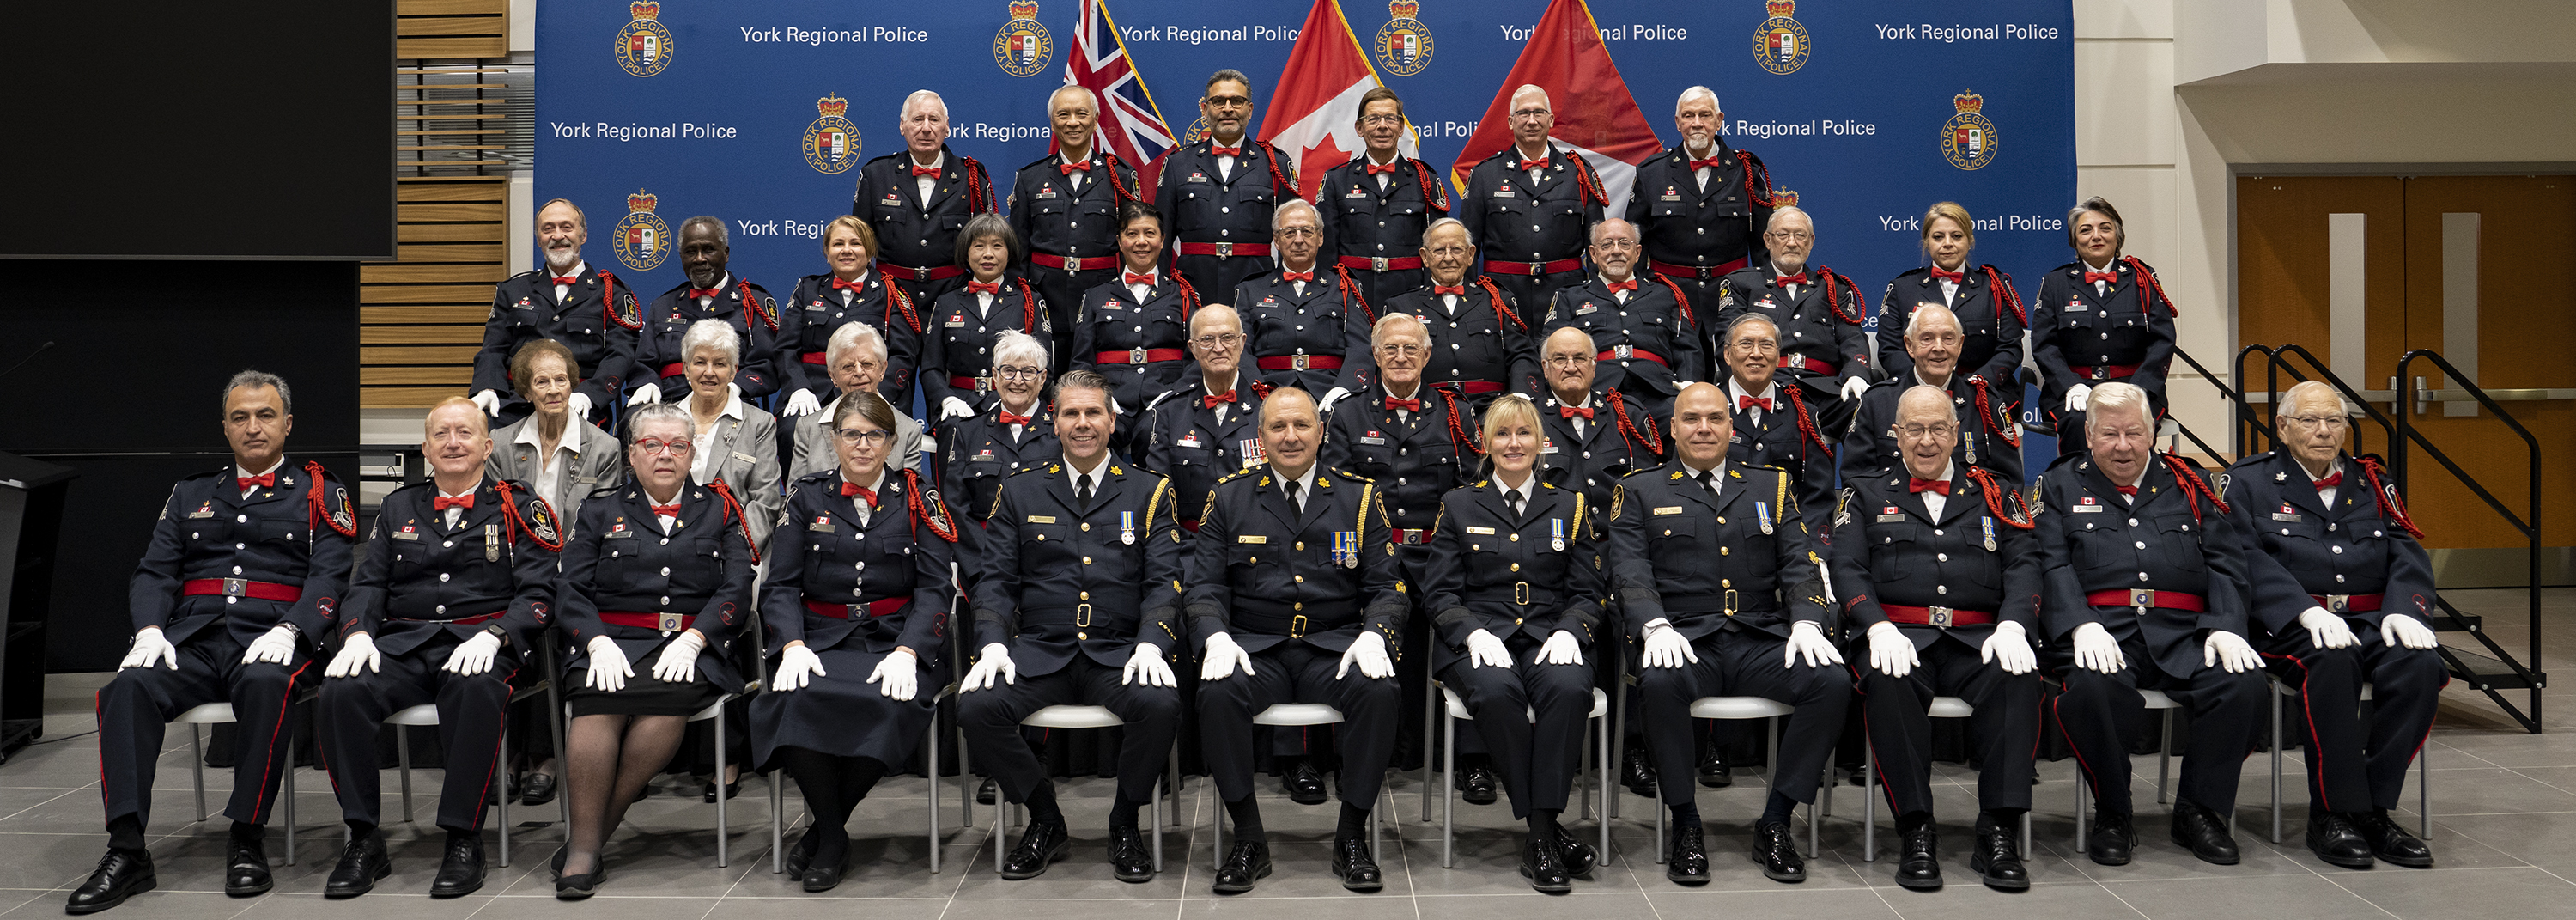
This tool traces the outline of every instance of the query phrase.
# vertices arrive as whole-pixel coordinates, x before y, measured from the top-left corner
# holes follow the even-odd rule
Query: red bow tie
[[[2314,486],[2319,492],[2329,488],[2338,487],[2343,479],[2342,475],[2339,471],[2325,477],[2314,480]]]
[[[656,504],[651,506],[652,512],[657,516],[664,516],[677,517],[682,507],[680,503],[675,502],[667,505]]]
[[[1315,272],[1310,270],[1302,272],[1282,270],[1282,278],[1286,281],[1311,281],[1315,279]]]
[[[1538,159],[1532,160],[1526,159],[1518,161],[1519,168],[1525,170],[1538,169],[1547,167],[1549,163],[1549,158],[1542,157]]]
[[[686,293],[691,299],[704,298],[713,298],[718,296],[722,293],[720,289],[691,289]]]
[[[1222,394],[1203,395],[1203,406],[1211,408],[1215,407],[1221,403],[1232,403],[1237,401],[1236,391],[1230,390]]]
[[[864,282],[845,280],[835,276],[830,281],[830,288],[849,290],[855,293],[862,292],[864,287]]]
[[[1006,409],[999,409],[998,416],[1000,423],[1008,425],[1028,425],[1032,420],[1032,415],[1018,415],[1011,413]]]
[[[1123,276],[1124,284],[1153,286],[1155,282],[1155,274],[1151,272],[1144,273],[1124,272]]]
[[[1804,271],[1796,274],[1780,276],[1772,283],[1776,286],[1804,285],[1810,283],[1809,277]]]
[[[1463,284],[1459,285],[1434,285],[1432,291],[1435,296],[1443,295],[1464,296],[1466,292]]]
[[[1421,400],[1417,398],[1404,399],[1389,397],[1383,402],[1388,410],[1421,411]]]
[[[925,166],[913,165],[911,169],[911,175],[918,177],[928,176],[935,177],[940,174],[941,168],[937,166]]]
[[[2088,284],[2097,283],[2104,283],[2117,284],[2120,276],[2115,272],[2096,272],[2086,271],[2083,276],[2083,281]]]
[[[1000,283],[996,281],[990,283],[969,281],[966,286],[968,293],[993,294],[998,294],[1000,289]]]
[[[1694,172],[1699,169],[1706,168],[1722,168],[1725,159],[1720,155],[1713,154],[1709,158],[1688,160],[1687,167]]]
[[[1240,155],[1241,147],[1237,146],[1230,147],[1226,146],[1218,146],[1211,144],[1210,151],[1213,156],[1224,157],[1235,157]]]
[[[1578,415],[1588,420],[1594,417],[1594,408],[1589,406],[1580,407],[1560,405],[1558,409],[1562,418],[1572,418]]]
[[[579,276],[557,276],[549,278],[553,284],[559,286],[570,286],[579,283]]]
[[[2123,485],[2114,487],[2121,494],[2127,496],[2135,496],[2138,491],[2138,486]]]
[[[1934,266],[1929,269],[1930,277],[1937,280],[1945,280],[1955,283],[1964,283],[1965,277],[1964,272],[1956,271],[1950,271]]]
[[[470,509],[474,506],[475,497],[472,493],[454,497],[442,496],[436,496],[433,500],[433,511],[442,511],[452,508]]]
[[[1909,492],[1918,493],[1929,491],[1936,492],[1945,496],[1950,495],[1952,482],[1944,480],[1931,480],[1909,477]]]
[[[1088,172],[1092,168],[1092,164],[1087,160],[1076,162],[1062,162],[1059,167],[1062,174],[1068,175],[1076,170]]]
[[[847,497],[855,496],[861,498],[869,507],[874,508],[877,503],[875,491],[855,485],[854,483],[844,482],[840,490],[842,496]]]
[[[1383,174],[1392,174],[1398,172],[1402,164],[1400,160],[1392,163],[1384,164],[1369,163],[1365,167],[1365,173],[1369,175]]]
[[[1767,412],[1772,410],[1772,399],[1767,397],[1739,396],[1738,401],[1738,411],[1758,407]]]
[[[1638,289],[1638,283],[1636,279],[1632,278],[1624,281],[1606,282],[1609,292],[1616,293],[1623,291],[1633,291]]]
[[[256,476],[244,477],[236,477],[239,489],[246,491],[254,486],[274,487],[274,473],[265,473]]]

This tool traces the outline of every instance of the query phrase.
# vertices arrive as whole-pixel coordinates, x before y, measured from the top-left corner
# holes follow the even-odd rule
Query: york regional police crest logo
[[[1808,59],[1811,50],[1809,33],[1792,17],[1796,7],[1795,0],[1767,0],[1766,5],[1769,17],[1760,24],[1752,46],[1759,66],[1774,74],[1785,75],[1798,71]]]
[[[1207,120],[1203,115],[1193,120],[1184,135],[1178,142],[1183,145],[1194,144],[1209,137],[1209,129]]]
[[[809,125],[803,136],[803,153],[809,165],[817,171],[829,175],[845,172],[860,161],[861,137],[855,125],[844,117],[848,104],[847,100],[834,94],[818,99],[817,106],[819,117]]]
[[[1773,207],[1780,207],[1797,206],[1800,201],[1800,193],[1794,190],[1775,187],[1772,191]]]
[[[1008,4],[1010,19],[997,31],[994,41],[994,58],[1002,70],[1016,77],[1029,77],[1044,71],[1050,62],[1052,53],[1052,38],[1046,28],[1035,19],[1040,5],[1032,0],[1016,0]]]
[[[1419,0],[1393,0],[1387,5],[1392,18],[1376,33],[1374,50],[1377,64],[1395,76],[1413,76],[1425,69],[1433,56],[1433,39],[1428,26],[1415,18],[1420,8]]]
[[[667,225],[655,212],[658,197],[641,189],[628,197],[629,213],[615,224],[614,247],[621,263],[630,270],[641,272],[654,270],[665,260],[671,242]]]
[[[1995,126],[1980,112],[1985,101],[1971,90],[1954,97],[1955,115],[1944,124],[1941,143],[1944,156],[1954,166],[1963,170],[1977,170],[1991,163],[1997,152],[1997,135]]]
[[[631,21],[619,31],[616,41],[616,56],[621,68],[632,76],[643,78],[655,76],[667,67],[673,50],[672,32],[658,21],[659,1],[655,0],[639,0],[630,4]]]

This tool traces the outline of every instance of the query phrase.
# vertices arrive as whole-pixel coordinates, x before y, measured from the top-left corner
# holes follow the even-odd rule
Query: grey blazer
[[[755,546],[765,554],[770,530],[783,503],[781,471],[777,454],[776,420],[773,416],[747,403],[743,405],[744,418],[740,422],[730,417],[719,417],[710,435],[697,446],[708,458],[707,474],[702,481],[724,480],[742,504]]]
[[[593,425],[574,420],[567,425],[566,437],[576,437],[577,459],[554,493],[544,495],[555,511],[559,527],[568,531],[578,516],[579,504],[593,491],[622,483],[626,474],[623,452],[616,438]],[[487,470],[492,477],[532,484],[539,482],[540,459],[536,446],[516,441],[524,430],[539,423],[535,415],[492,432],[492,449],[487,461]]]
[[[820,411],[795,419],[793,461],[789,479],[794,480],[833,468],[838,462],[827,427],[840,398],[836,396],[834,400],[824,403]],[[921,424],[899,410],[895,415],[897,431],[895,455],[889,458],[889,465],[928,473],[922,462],[924,433]]]

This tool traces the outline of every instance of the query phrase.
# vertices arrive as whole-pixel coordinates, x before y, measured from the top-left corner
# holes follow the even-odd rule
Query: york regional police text
[[[594,138],[620,141],[685,139],[698,140],[732,140],[738,137],[739,128],[715,123],[613,124],[604,122],[582,123],[549,122],[549,128],[556,138]]]

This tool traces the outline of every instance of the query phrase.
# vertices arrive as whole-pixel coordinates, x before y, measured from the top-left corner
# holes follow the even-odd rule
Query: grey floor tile
[[[2170,879],[2142,881],[2106,881],[2103,886],[2135,910],[2153,920],[2203,920],[2212,916],[2260,917],[2269,920],[2344,920],[2377,914],[2367,901],[2319,875],[2303,874],[2259,877]]]
[[[371,920],[448,920],[471,916],[497,899],[490,890],[454,899],[429,899],[426,880],[417,885],[395,885],[398,876],[380,882],[374,891],[355,899],[330,899],[322,896],[318,882],[307,891],[273,892],[259,900],[247,914],[260,920],[346,920],[353,916],[363,916]]]
[[[1689,892],[1650,892],[1647,897],[1661,917],[1751,916],[1756,917],[1794,917],[1800,920],[1893,920],[1901,915],[1878,892],[1862,889],[1841,890],[1773,885],[1766,889]]]
[[[1657,915],[1650,897],[1638,892],[1592,893],[1579,883],[1575,893],[1559,896],[1541,895],[1525,889],[1518,895],[1457,895],[1419,898],[1421,920],[1489,920],[1496,917],[1575,916],[1590,920],[1656,920]]]
[[[1417,899],[1384,893],[1321,895],[1292,899],[1255,897],[1260,891],[1247,895],[1218,898],[1201,894],[1182,901],[1177,914],[1179,920],[1311,920],[1321,914],[1340,920],[1418,920]],[[1106,906],[1117,913],[1099,920],[1125,920],[1164,917],[1172,914],[1154,914],[1137,902],[1110,902]]]
[[[2464,845],[2491,849],[2505,856],[2576,878],[2576,816],[2557,814],[2506,814],[2459,816],[2436,819],[2434,836],[2428,840],[2439,865],[2448,865],[2451,851]]]
[[[2087,882],[2074,884],[2039,884],[2023,892],[1999,892],[1986,888],[1972,876],[1951,875],[1945,888],[1931,893],[1900,890],[1881,891],[1886,901],[1905,920],[1992,920],[2001,915],[2099,920],[2140,917],[2139,913],[2103,886]]]
[[[719,903],[715,897],[638,897],[613,895],[605,888],[598,896],[577,902],[559,902],[548,893],[543,896],[507,896],[496,898],[473,915],[475,920],[591,920],[595,918],[613,918],[617,920],[704,920]]]
[[[157,889],[133,897],[106,916],[141,918],[145,920],[226,920],[243,915],[259,905],[265,898],[230,898],[218,892],[186,892]],[[70,891],[65,889],[45,893],[20,905],[3,915],[11,920],[63,916],[63,904]],[[461,918],[466,914],[458,913],[450,916]]]
[[[2333,881],[2399,918],[2448,918],[2472,913],[2483,916],[2529,918],[2576,917],[2576,884],[2561,876],[2538,869],[2503,868],[2438,872],[2419,872],[2384,866],[2371,872],[2336,874]]]

